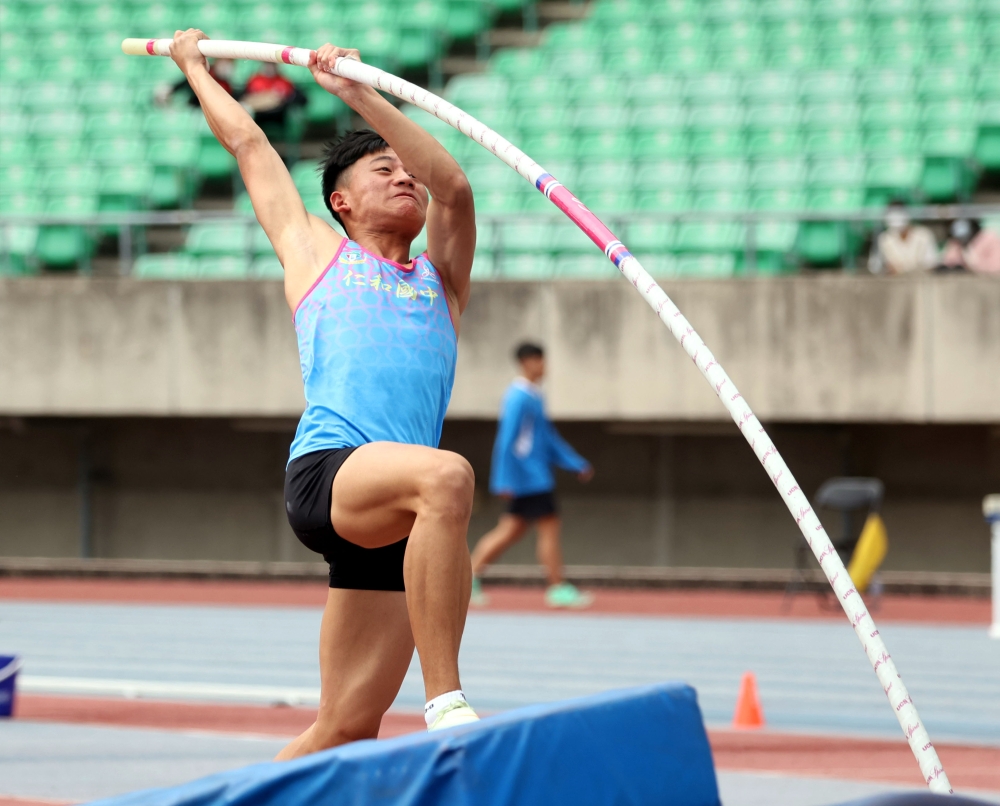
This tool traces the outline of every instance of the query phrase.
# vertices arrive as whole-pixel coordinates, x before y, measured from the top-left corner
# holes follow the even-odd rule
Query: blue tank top
[[[289,460],[317,450],[353,447],[379,440],[437,447],[454,380],[458,342],[439,274],[424,253],[407,267],[372,254],[346,238],[330,264],[296,308],[294,316],[306,402],[290,452]]]

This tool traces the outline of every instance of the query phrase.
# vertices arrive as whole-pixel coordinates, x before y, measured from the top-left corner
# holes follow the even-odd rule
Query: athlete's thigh
[[[320,641],[321,699],[317,723],[320,731],[343,732],[347,740],[376,735],[381,717],[394,701],[412,658],[414,646],[404,592],[356,590],[330,588],[323,617]]]
[[[331,521],[338,534],[350,541],[367,548],[374,548],[394,543],[410,534],[417,510],[423,485],[445,466],[468,465],[463,458],[451,452],[422,446],[387,442],[376,442],[360,446],[347,458],[334,479],[331,500]]]

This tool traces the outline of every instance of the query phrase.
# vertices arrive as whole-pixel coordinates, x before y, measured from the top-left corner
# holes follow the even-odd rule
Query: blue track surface
[[[264,806],[358,804],[374,806],[509,806],[550,806],[560,803],[601,806],[720,806],[710,750],[693,689],[682,684],[668,684],[519,709],[472,725],[432,734],[417,734],[386,741],[359,742],[287,763],[268,763],[221,774],[167,790],[141,792],[101,802],[105,806]]]
[[[671,679],[683,679],[695,687],[707,722],[729,722],[742,672],[755,671],[770,727],[822,733],[840,732],[899,738],[899,727],[848,623],[824,622],[476,613],[470,615],[462,652],[463,685],[477,709],[495,711]],[[25,660],[24,674],[45,691],[45,680],[54,677],[318,687],[316,651],[320,612],[308,609],[17,603],[0,602],[0,650],[20,652]],[[880,624],[880,629],[935,741],[957,740],[1000,745],[1000,642],[990,641],[982,628]],[[424,704],[416,659],[396,703],[398,708],[419,709]]]

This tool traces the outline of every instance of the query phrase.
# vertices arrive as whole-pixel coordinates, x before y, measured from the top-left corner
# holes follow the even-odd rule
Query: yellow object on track
[[[888,548],[887,532],[884,523],[879,514],[873,513],[868,516],[848,566],[848,572],[858,592],[863,594],[867,589],[873,576],[880,566],[886,555]]]

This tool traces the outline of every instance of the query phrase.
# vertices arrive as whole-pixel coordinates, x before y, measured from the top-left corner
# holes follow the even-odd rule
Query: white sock
[[[454,690],[440,695],[434,698],[426,704],[424,709],[425,721],[428,727],[432,724],[440,712],[445,708],[457,702],[468,703],[464,694],[461,690]]]

